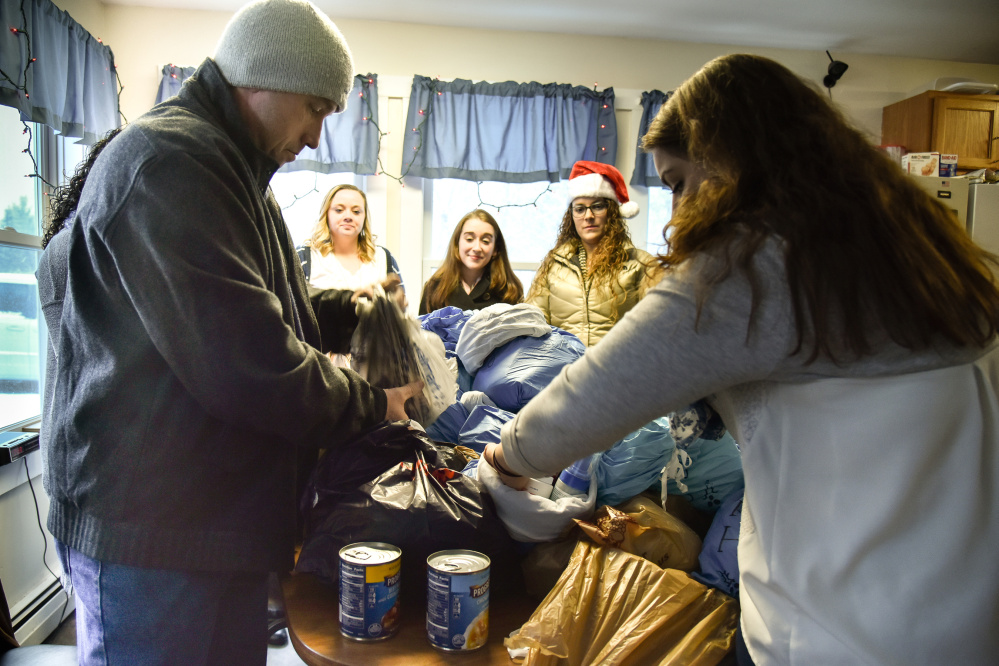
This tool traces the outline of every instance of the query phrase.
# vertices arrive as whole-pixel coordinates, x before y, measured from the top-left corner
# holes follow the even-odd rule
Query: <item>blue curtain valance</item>
[[[155,101],[156,104],[176,95],[180,92],[183,82],[195,72],[197,68],[193,66],[184,67],[168,64],[163,67],[161,79]]]
[[[321,173],[353,173],[361,175],[373,175],[378,171],[377,164],[379,144],[378,117],[378,98],[377,75],[371,74],[359,75],[354,77],[354,85],[348,97],[347,107],[343,112],[329,116],[325,121],[319,145],[315,150],[307,147],[301,152],[296,160],[281,167],[278,171],[287,172],[309,170]]]
[[[643,92],[641,104],[643,110],[638,133],[635,167],[629,185],[646,187],[663,186],[655,169],[651,154],[645,153],[641,147],[642,137],[647,133],[649,126],[661,107],[673,93],[656,90]]]
[[[555,182],[567,177],[576,160],[589,160],[613,165],[618,150],[613,88],[597,91],[584,87],[564,84],[516,83],[476,83],[461,79],[445,82],[417,75],[413,81],[404,144],[402,174],[422,177],[522,183],[544,181]]]
[[[0,76],[0,103],[18,110],[23,121],[46,124],[64,136],[82,138],[84,143],[93,143],[112,129],[120,126],[117,80],[112,50],[89,33],[66,12],[59,9],[49,0],[0,0],[0,68],[5,76]],[[30,57],[36,59],[24,72],[29,56],[29,37],[30,41]],[[14,32],[12,28],[27,33]]]

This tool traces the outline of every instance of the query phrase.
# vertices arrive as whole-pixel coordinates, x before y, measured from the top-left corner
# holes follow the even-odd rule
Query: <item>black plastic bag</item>
[[[416,602],[425,598],[427,557],[438,550],[471,549],[485,554],[491,558],[491,594],[522,591],[522,581],[516,547],[499,518],[486,488],[478,481],[460,474],[465,458],[446,445],[433,443],[422,430],[410,429],[406,421],[381,425],[346,445],[327,451],[318,463],[303,498],[306,514],[306,534],[295,570],[314,574],[331,583],[337,583],[340,549],[354,542],[382,541],[402,548],[402,598]]]
[[[344,496],[354,493],[362,485],[369,482],[398,463],[412,460],[420,439],[425,439],[432,444],[424,453],[427,464],[433,467],[446,467],[460,472],[468,462],[465,458],[451,447],[433,443],[422,431],[411,429],[408,421],[393,422],[383,422],[364,431],[343,445],[326,451],[316,464],[301,496],[300,510],[305,522],[306,535],[312,531],[311,523],[314,518],[322,515],[324,509],[312,510],[319,504],[329,504],[327,508]]]

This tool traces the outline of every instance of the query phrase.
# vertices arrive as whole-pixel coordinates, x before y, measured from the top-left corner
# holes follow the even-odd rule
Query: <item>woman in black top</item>
[[[478,310],[496,303],[516,304],[523,300],[523,286],[511,268],[502,233],[496,220],[484,210],[476,209],[464,216],[455,228],[444,263],[424,285],[419,311],[423,315],[449,305],[466,310]]]

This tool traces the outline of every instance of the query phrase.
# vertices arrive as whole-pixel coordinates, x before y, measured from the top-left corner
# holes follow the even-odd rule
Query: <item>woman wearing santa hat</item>
[[[575,334],[588,347],[596,344],[626,312],[632,308],[660,276],[660,268],[652,255],[632,245],[625,219],[634,217],[639,211],[637,204],[630,201],[622,174],[614,166],[588,161],[579,161],[573,166],[568,183],[570,204],[562,220],[555,246],[544,258],[525,301],[540,307],[549,323]]]

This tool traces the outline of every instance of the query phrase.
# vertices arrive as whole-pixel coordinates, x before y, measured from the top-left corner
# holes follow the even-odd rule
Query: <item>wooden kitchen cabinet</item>
[[[999,95],[978,95],[956,94],[937,91],[927,91],[883,108],[882,144],[902,145],[910,152],[935,152],[958,155],[958,170],[971,170],[985,168],[999,168]]]

